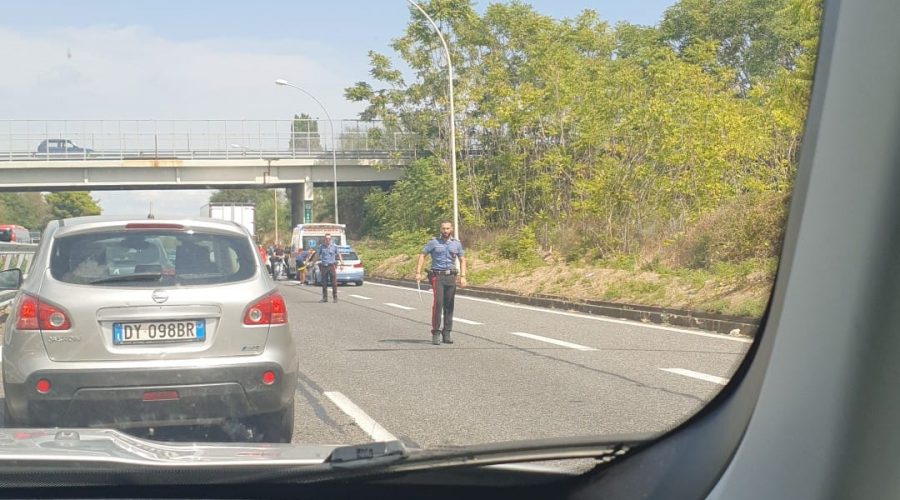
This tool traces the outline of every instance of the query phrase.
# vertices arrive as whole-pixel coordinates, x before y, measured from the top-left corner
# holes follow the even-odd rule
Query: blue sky
[[[272,39],[287,34],[340,46],[345,49],[356,50],[368,44],[383,45],[404,27],[407,17],[407,4],[404,0],[258,1],[141,0],[125,2],[117,0],[82,0],[75,2],[58,0],[32,1],[0,1],[3,8],[2,25],[39,33],[49,27],[71,27],[140,25],[150,27],[161,36],[181,40],[222,37],[223,33],[233,36]],[[601,17],[614,23],[622,20],[639,24],[656,24],[663,10],[673,2],[669,0],[532,0],[526,2],[542,13],[558,18],[571,17],[588,8],[597,11]],[[490,2],[477,0],[472,2],[481,13]]]
[[[295,111],[319,116],[317,105],[301,94],[273,85],[275,78],[284,78],[308,90],[322,101],[334,119],[355,118],[363,105],[343,100],[343,89],[360,80],[369,80],[367,51],[374,50],[390,55],[389,41],[400,35],[410,16],[405,0],[255,1],[142,0],[20,1],[0,0],[0,120],[49,119],[289,119]],[[610,23],[625,21],[638,24],[657,24],[663,12],[675,0],[528,0],[537,11],[556,18],[572,17],[589,7]],[[194,209],[183,193],[105,193],[95,193],[108,213],[127,211],[150,201],[184,213]],[[474,1],[477,11],[494,2]]]

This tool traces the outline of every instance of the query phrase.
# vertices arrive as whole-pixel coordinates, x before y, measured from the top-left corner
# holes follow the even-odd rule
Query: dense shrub
[[[709,268],[718,263],[737,263],[752,259],[766,259],[780,255],[781,245],[786,218],[788,196],[781,193],[763,193],[759,194],[740,196],[726,202],[691,225],[669,246],[667,260],[674,267]]]

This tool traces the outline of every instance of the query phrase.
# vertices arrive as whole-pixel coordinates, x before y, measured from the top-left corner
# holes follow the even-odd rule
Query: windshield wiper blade
[[[607,464],[635,449],[660,437],[660,433],[637,433],[606,436],[588,436],[560,438],[553,438],[462,446],[449,448],[407,450],[400,441],[390,441],[365,445],[345,446],[336,448],[325,462],[335,469],[343,468],[380,469],[403,471],[457,465],[477,466],[583,458],[594,459],[600,464]],[[366,457],[368,446],[374,447],[371,459]],[[346,468],[335,459],[345,459]],[[356,459],[356,454],[363,455]]]
[[[606,466],[635,449],[660,437],[660,433],[641,433],[607,436],[589,436],[562,438],[550,438],[500,443],[492,443],[433,449],[408,449],[399,441],[390,441],[335,447],[321,465],[306,465],[301,468],[280,469],[257,473],[254,479],[261,482],[311,478],[324,481],[387,474],[385,475],[462,466],[475,467],[576,459],[593,459],[598,467]]]
[[[387,465],[407,458],[410,454],[404,444],[398,440],[368,443],[356,445],[340,446],[334,449],[325,462],[336,468],[350,468],[380,466]]]
[[[123,282],[140,281],[159,281],[163,275],[162,273],[138,273],[136,274],[122,275],[105,278],[89,282],[89,284],[97,284]]]

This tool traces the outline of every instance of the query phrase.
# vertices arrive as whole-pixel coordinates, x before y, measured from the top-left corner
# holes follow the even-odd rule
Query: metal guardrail
[[[181,120],[159,121],[135,120],[112,121],[102,120],[10,120],[0,121],[0,161],[46,160],[119,160],[133,158],[241,158],[307,158],[330,157],[332,149],[342,157],[360,158],[380,155],[388,157],[392,155],[409,156],[425,148],[418,135],[394,130],[377,121],[335,120],[334,145],[327,120]]]
[[[0,243],[0,271],[8,269],[19,268],[25,273],[28,269],[31,263],[38,245],[34,244],[8,243]],[[0,291],[0,307],[4,306],[6,302],[12,299],[16,292],[14,289],[13,291]]]
[[[38,246],[37,244],[11,243],[0,243],[0,270],[4,270],[14,268],[19,268],[25,271],[30,264]]]
[[[151,151],[132,150],[108,151],[94,151],[76,154],[54,153],[26,153],[18,152],[0,153],[0,161],[22,161],[37,160],[41,161],[78,160],[109,160],[178,159],[186,160],[221,159],[230,160],[253,159],[273,160],[280,159],[316,159],[331,162],[332,156],[331,151],[311,152],[294,152],[258,150],[237,152],[226,150],[195,151],[183,150],[167,150],[162,149]],[[373,150],[365,151],[338,151],[335,155],[337,160],[384,160],[414,158],[427,156],[429,152],[419,151],[377,151]]]

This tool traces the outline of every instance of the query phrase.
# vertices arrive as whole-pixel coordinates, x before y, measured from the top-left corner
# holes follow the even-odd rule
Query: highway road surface
[[[339,303],[319,303],[321,289],[285,282],[281,285],[301,358],[295,443],[344,443],[397,438],[414,447],[452,446],[496,441],[667,430],[687,418],[719,392],[750,346],[750,340],[695,330],[668,327],[461,296],[457,297],[452,345],[431,345],[430,330],[431,292],[368,282],[361,287],[347,286],[339,288]]]
[[[457,295],[453,345],[431,345],[430,324],[431,292],[368,282],[364,286],[340,286],[338,303],[320,303],[321,289],[292,282],[279,282],[280,291],[286,299],[291,327],[299,351],[300,371],[296,402],[294,443],[349,444],[398,438],[411,447],[429,448],[526,439],[662,431],[673,427],[694,413],[721,390],[751,344],[749,339],[698,331],[533,307]],[[220,440],[216,430],[207,430],[204,439]],[[153,437],[166,440],[165,430]],[[195,439],[176,435],[173,439]]]

